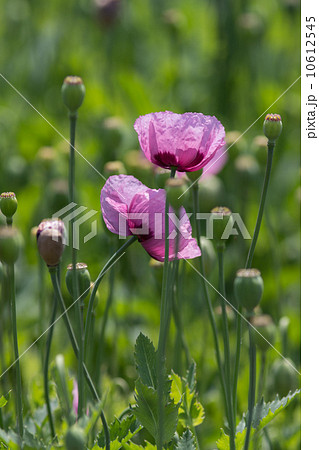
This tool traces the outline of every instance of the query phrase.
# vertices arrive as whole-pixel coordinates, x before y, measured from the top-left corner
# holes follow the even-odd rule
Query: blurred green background
[[[47,325],[51,309],[52,295],[45,267],[39,263],[32,228],[67,204],[68,145],[61,135],[68,139],[68,116],[59,94],[63,80],[66,75],[80,75],[85,83],[86,96],[79,113],[76,147],[83,156],[77,155],[77,203],[97,211],[98,235],[80,247],[79,258],[89,265],[91,276],[95,279],[106,260],[122,242],[107,232],[100,216],[100,191],[104,183],[104,163],[114,160],[122,160],[128,174],[132,174],[151,187],[156,187],[153,170],[135,152],[139,147],[133,124],[138,115],[164,110],[179,112],[194,111],[216,116],[225,126],[228,144],[232,144],[252,123],[256,122],[239,141],[230,148],[228,162],[220,173],[202,183],[201,208],[204,213],[223,203],[240,214],[252,236],[257,213],[266,159],[265,139],[261,136],[264,112],[300,76],[300,5],[298,0],[271,0],[267,2],[243,0],[154,0],[70,1],[2,0],[0,19],[0,73],[23,95],[25,100],[0,76],[0,191],[14,191],[20,204],[14,222],[23,231],[25,246],[17,268],[19,341],[21,352],[30,345]],[[272,316],[277,325],[283,316],[289,317],[287,340],[277,333],[276,348],[300,368],[300,86],[299,80],[268,112],[281,113],[284,129],[276,148],[266,211],[253,264],[261,270],[266,285],[261,310]],[[110,389],[107,414],[110,420],[132,401],[136,374],[133,357],[134,341],[141,330],[156,343],[158,334],[161,268],[149,267],[149,256],[136,243],[115,267],[115,293],[102,349],[103,370],[98,374],[101,390]],[[197,429],[203,449],[213,449],[223,423],[223,412],[211,334],[203,301],[198,290],[199,279],[190,267],[186,267],[182,295],[182,310],[186,337],[192,357],[197,361],[200,398],[206,410],[206,421]],[[43,403],[41,371],[42,338],[21,360],[26,397],[26,414]],[[296,449],[299,444],[299,407],[296,401],[268,430],[276,449]],[[233,300],[232,285],[236,271],[244,265],[249,243],[239,237],[232,240],[226,253],[226,289],[229,300]],[[248,357],[246,332],[243,343],[238,412],[247,410]],[[96,309],[95,330],[96,345],[92,349],[92,366],[96,356],[102,319],[109,290],[109,280],[106,276],[100,288],[100,299]],[[56,331],[52,355],[65,350],[65,333],[60,323]],[[209,279],[217,285],[216,260],[209,242],[210,258]],[[168,366],[176,364],[174,345],[175,327],[171,327]],[[70,374],[75,373],[76,365],[71,351],[65,351]],[[10,364],[12,355],[9,348],[2,357],[2,368]],[[4,324],[8,316],[8,305],[2,300],[1,311]],[[280,356],[273,350],[268,353],[268,366]],[[62,277],[70,258],[66,250],[63,262]],[[83,236],[90,231],[90,221],[80,229]],[[219,301],[212,289],[211,295],[216,309]],[[10,344],[4,328],[4,341]],[[182,374],[186,368],[182,360]]]

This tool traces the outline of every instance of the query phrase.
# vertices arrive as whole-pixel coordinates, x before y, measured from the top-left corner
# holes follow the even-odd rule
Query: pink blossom
[[[215,158],[218,152],[225,144],[225,131],[223,125],[213,116],[207,116],[200,113],[190,113],[178,114],[168,111],[164,112],[152,113],[139,117],[135,122],[134,127],[138,135],[140,145],[147,159],[158,166],[169,169],[174,168],[179,172],[196,171],[202,168]]]
[[[78,400],[79,395],[78,390],[78,384],[76,380],[74,378],[73,383],[73,388],[72,393],[73,401],[72,406],[73,404],[73,410],[76,416],[78,415]]]
[[[121,235],[137,235],[139,241],[146,251],[155,259],[160,261],[164,261],[165,255],[165,212],[166,192],[162,189],[156,190],[148,188],[133,176],[121,175],[116,175],[108,178],[101,192],[101,205],[103,217],[107,227],[112,232]],[[179,244],[177,256],[178,259],[188,259],[202,255],[195,239],[192,238],[192,229],[187,215],[183,207],[180,211],[179,227]],[[169,260],[173,260],[175,256],[176,232],[173,220],[178,220],[170,207],[169,234]]]

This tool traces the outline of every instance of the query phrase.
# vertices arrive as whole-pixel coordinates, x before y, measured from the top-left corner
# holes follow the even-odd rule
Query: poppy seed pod
[[[71,114],[75,114],[78,109],[81,105],[84,99],[85,93],[85,87],[81,78],[77,76],[67,76],[64,80],[61,91],[62,93],[62,98],[64,103],[69,110]]]
[[[253,316],[250,321],[251,325],[256,329],[253,334],[253,338],[256,345],[262,352],[266,352],[270,348],[270,344],[273,345],[274,343],[276,332],[276,328],[271,316],[267,315],[261,315],[257,316]]]
[[[276,140],[280,135],[282,131],[282,123],[281,116],[278,114],[267,114],[264,121],[263,128],[264,133],[267,138],[268,138],[269,142],[274,143]]]
[[[186,191],[186,185],[185,181],[181,178],[175,178],[177,179],[170,178],[166,181],[165,185],[167,194],[167,198],[169,203],[173,208],[177,212],[181,207],[185,199],[184,195],[183,195]]]
[[[234,284],[234,290],[237,301],[245,308],[250,312],[259,304],[263,293],[263,280],[261,276],[260,271],[256,269],[241,269],[237,272]]]
[[[67,432],[65,436],[65,445],[67,450],[85,450],[86,446],[85,437],[83,430],[77,425],[73,425]]]
[[[2,213],[10,220],[15,213],[17,209],[18,203],[15,194],[12,192],[5,192],[1,194],[0,199],[0,208]]]
[[[57,266],[64,250],[65,234],[65,228],[62,220],[58,219],[46,219],[40,223],[37,232],[37,243],[39,252],[41,256],[49,268],[50,267]]]
[[[20,232],[16,228],[8,227],[0,227],[0,260],[7,264],[14,264],[18,258],[22,242],[22,238]]]
[[[227,240],[229,236],[227,232],[226,228],[230,226],[232,228],[234,222],[233,220],[232,213],[230,209],[226,207],[216,207],[211,210],[211,216],[210,218],[213,229],[213,243],[216,248],[224,247]]]
[[[82,301],[89,294],[91,282],[90,275],[86,263],[77,263],[76,268],[78,288],[78,294],[81,298],[83,294]],[[70,295],[74,298],[75,294],[73,291],[73,265],[69,264],[67,267],[66,278],[66,285]]]
[[[106,176],[117,175],[122,174],[126,174],[126,170],[123,163],[120,161],[108,161],[104,166],[104,172]]]

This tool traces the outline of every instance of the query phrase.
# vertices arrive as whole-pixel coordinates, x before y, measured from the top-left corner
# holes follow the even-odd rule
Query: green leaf
[[[139,445],[131,442],[127,442],[129,443],[123,445],[123,450],[141,450],[139,449],[148,450],[156,450],[156,446],[146,441],[145,444],[145,446]]]
[[[186,380],[189,387],[192,393],[195,389],[196,385],[196,363],[193,361],[190,366],[186,374]]]
[[[284,410],[295,396],[300,393],[300,390],[296,390],[295,392],[289,394],[281,399],[277,396],[275,400],[271,402],[265,403],[263,399],[255,405],[254,409],[252,426],[251,433],[251,437],[260,430],[270,423],[280,412]],[[236,449],[240,450],[243,448],[246,434],[246,420],[245,415],[237,427],[236,440]],[[220,450],[229,450],[229,437],[222,429],[222,433],[217,443],[217,448]]]
[[[111,441],[115,440],[117,437],[119,441],[120,441],[126,437],[130,431],[131,426],[137,421],[133,415],[130,415],[125,417],[122,421],[120,421],[116,418],[112,423],[110,426],[110,437]]]
[[[194,427],[200,425],[203,421],[205,416],[204,409],[200,402],[197,399],[195,388],[196,388],[195,375],[195,364],[192,364],[191,369],[187,374],[186,379],[180,377],[172,371],[170,378],[172,379],[171,396],[175,403],[180,403],[179,414],[179,420],[184,427]],[[191,382],[192,389],[189,385],[188,382]]]
[[[187,428],[185,432],[183,434],[179,439],[176,449],[177,450],[196,450],[196,446],[195,444],[194,437],[191,431]]]
[[[8,400],[11,394],[11,389],[5,396],[1,396],[0,399],[0,408],[4,407],[8,402]]]
[[[158,399],[156,391],[152,387],[146,386],[139,380],[136,381],[136,389],[137,393],[136,398],[137,403],[134,409],[134,414],[141,423],[150,433],[154,438],[157,443],[159,435],[158,422]],[[164,434],[163,439],[165,443],[171,440],[175,432],[177,426],[179,405],[175,405],[172,401],[166,403],[164,410]]]
[[[143,384],[152,388],[156,389],[157,385],[156,366],[156,352],[154,347],[150,339],[141,333],[140,333],[136,341],[135,350],[135,360],[137,368],[138,374]]]

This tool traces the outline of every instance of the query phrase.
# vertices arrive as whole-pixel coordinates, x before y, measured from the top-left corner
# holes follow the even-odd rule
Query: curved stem
[[[51,433],[52,438],[54,439],[56,435],[55,430],[53,417],[51,409],[49,394],[48,377],[48,373],[49,361],[51,345],[53,334],[55,320],[57,309],[57,300],[55,295],[54,298],[54,302],[50,324],[47,338],[45,358],[44,363],[44,385],[45,399],[47,407],[49,422]]]
[[[214,313],[211,302],[206,281],[205,280],[205,272],[204,267],[203,258],[202,256],[199,258],[200,262],[200,270],[203,276],[201,279],[202,287],[212,329],[215,346],[216,356],[218,367],[218,372],[222,389],[227,417],[230,423],[230,412],[228,408],[228,403],[227,398],[225,378],[224,371],[221,359],[218,337],[218,333]],[[195,217],[195,226],[198,246],[201,250],[199,221],[197,219],[197,214],[199,211],[199,191],[198,184],[196,183],[192,186],[193,194],[193,206]]]
[[[252,424],[254,407],[255,401],[256,379],[256,346],[254,342],[252,329],[249,325],[249,347],[250,369],[249,382],[248,405],[248,412],[247,427],[245,441],[244,450],[248,450],[249,448],[250,435]]]
[[[21,376],[19,358],[18,340],[17,331],[16,310],[15,289],[14,264],[7,264],[7,274],[9,286],[11,313],[12,330],[15,360],[16,382],[16,410],[18,430],[19,434],[22,439],[23,436],[23,416],[22,395]]]
[[[90,332],[92,321],[92,317],[94,302],[97,290],[105,274],[112,265],[125,251],[131,244],[137,240],[137,236],[133,236],[124,243],[120,249],[115,252],[102,269],[96,280],[90,297],[88,306],[85,326],[84,335],[84,361],[86,361],[86,358],[89,340]]]
[[[73,329],[70,321],[67,312],[61,292],[57,277],[57,267],[49,267],[49,270],[54,291],[61,308],[62,314],[63,319],[68,332],[72,347],[76,357],[79,358],[79,347],[75,337]],[[100,402],[100,399],[90,376],[85,364],[83,363],[83,369],[85,378],[87,382],[89,388],[93,397],[96,402]],[[110,450],[110,438],[109,431],[106,419],[103,411],[102,410],[100,414],[104,432],[105,438],[105,442],[106,450]]]
[[[266,170],[265,175],[261,198],[259,208],[257,219],[253,236],[249,250],[246,263],[246,268],[251,268],[254,253],[258,238],[262,220],[264,209],[268,188],[269,184],[271,169],[272,165],[273,153],[275,147],[275,143],[270,143],[268,140],[268,149]]]
[[[223,329],[224,350],[225,372],[225,380],[228,399],[228,406],[230,413],[229,421],[230,433],[230,447],[235,449],[235,435],[236,433],[235,428],[232,397],[231,384],[230,361],[230,347],[229,342],[228,323],[227,316],[226,307],[224,299],[226,296],[225,288],[224,267],[224,244],[222,247],[220,246],[217,251],[218,256],[219,274],[219,291],[224,298],[221,298],[222,319]]]

